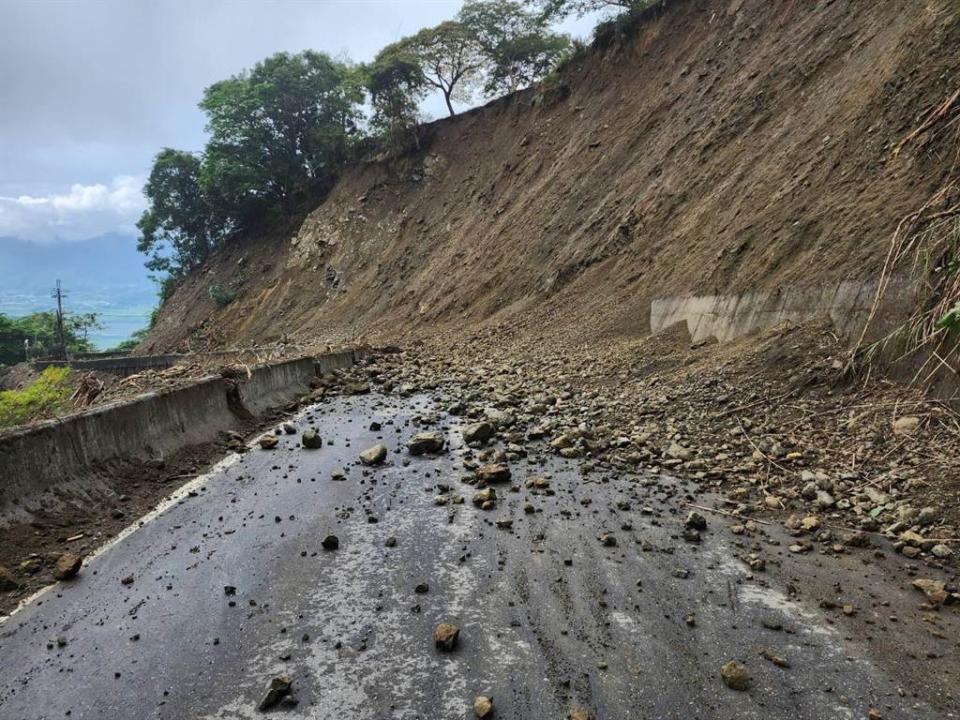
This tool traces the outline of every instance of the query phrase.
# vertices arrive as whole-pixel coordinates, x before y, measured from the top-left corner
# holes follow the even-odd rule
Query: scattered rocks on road
[[[258,441],[259,446],[263,449],[273,449],[277,447],[279,443],[279,440],[277,436],[273,434],[268,434],[260,437]]]

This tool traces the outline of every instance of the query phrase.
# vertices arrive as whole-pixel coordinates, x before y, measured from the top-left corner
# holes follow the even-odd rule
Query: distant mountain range
[[[105,326],[90,335],[101,350],[115,345],[148,323],[150,313],[157,302],[157,289],[144,266],[144,256],[136,250],[136,237],[111,234],[80,241],[47,243],[32,242],[10,237],[0,237],[0,313],[19,316],[42,310],[50,310],[55,306],[50,294],[59,279],[66,293],[65,308],[67,312],[96,312]]]

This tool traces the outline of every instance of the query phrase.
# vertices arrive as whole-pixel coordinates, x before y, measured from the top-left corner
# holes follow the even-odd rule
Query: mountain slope
[[[187,281],[169,303],[146,347],[153,349],[293,339],[309,341],[381,340],[510,320],[531,336],[586,337],[647,332],[651,299],[685,293],[731,293],[873,278],[880,269],[896,224],[933,194],[950,171],[950,138],[941,134],[892,152],[930,110],[953,92],[960,63],[960,5],[954,0],[802,3],[789,0],[676,0],[662,12],[649,13],[634,36],[594,50],[565,69],[561,79],[430,126],[422,153],[401,160],[369,162],[346,170],[338,184],[295,234],[253,235],[228,248]],[[240,286],[239,300],[221,310],[209,299],[210,284]]]

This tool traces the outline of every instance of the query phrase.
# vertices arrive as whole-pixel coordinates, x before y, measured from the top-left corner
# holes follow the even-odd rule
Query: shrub
[[[22,390],[0,391],[0,427],[19,425],[55,413],[71,395],[72,389],[69,379],[71,371],[69,367],[52,366],[45,369],[35,381]]]
[[[209,287],[209,295],[220,308],[225,307],[234,301],[238,295],[238,290],[234,287],[222,288],[219,284],[214,284]]]

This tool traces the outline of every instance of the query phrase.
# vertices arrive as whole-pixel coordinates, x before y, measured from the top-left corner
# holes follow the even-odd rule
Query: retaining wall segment
[[[143,460],[160,458],[187,447],[213,441],[220,432],[240,427],[242,421],[230,392],[238,392],[242,408],[255,418],[269,409],[281,406],[306,392],[318,368],[328,371],[348,367],[355,362],[354,352],[346,351],[313,358],[306,358],[256,367],[249,378],[233,383],[217,375],[207,376],[185,387],[145,394],[130,400],[119,401],[0,436],[0,514],[14,502],[26,510],[42,493],[61,486],[74,486],[79,478],[94,475],[112,460]]]

